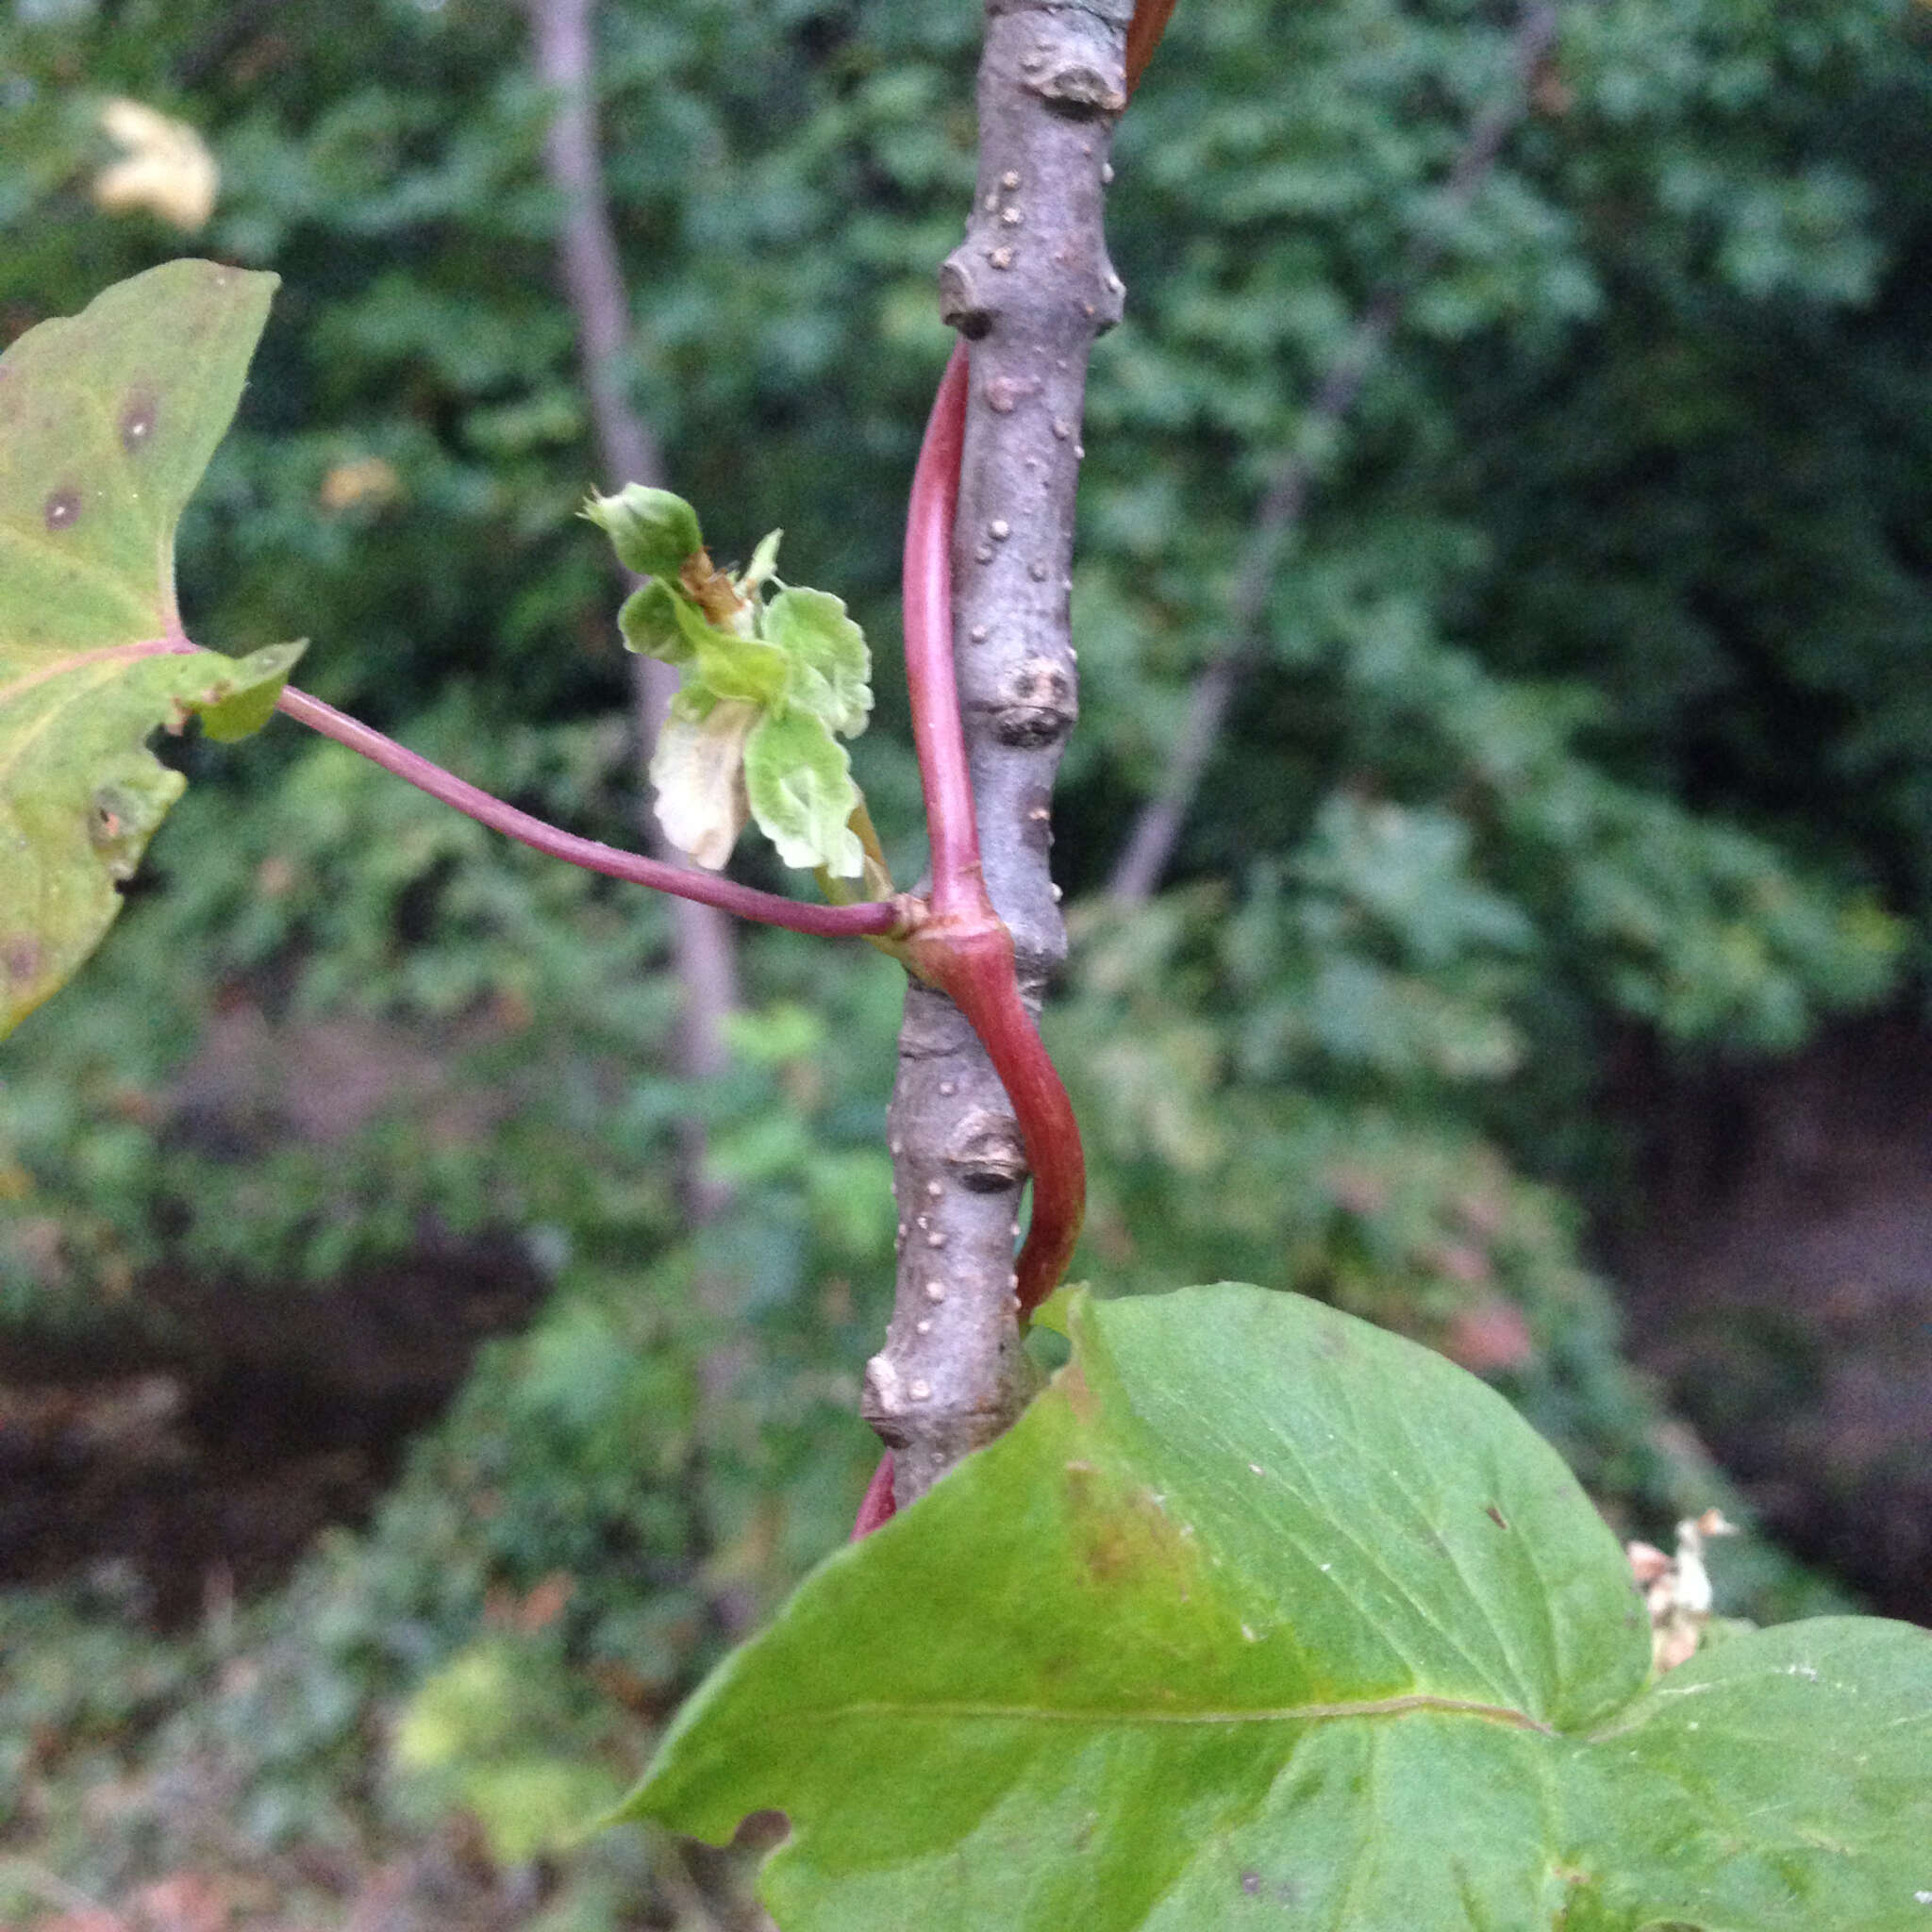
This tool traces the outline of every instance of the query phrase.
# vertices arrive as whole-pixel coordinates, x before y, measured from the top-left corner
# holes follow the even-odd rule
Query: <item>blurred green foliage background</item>
[[[1622,1357],[1612,1299],[1579,1244],[1588,1213],[1641,1213],[1628,1150],[1594,1106],[1620,1040],[1742,1057],[1792,1051],[1825,1015],[1884,1003],[1923,975],[1932,892],[1932,15],[1904,0],[1572,0],[1510,138],[1465,208],[1441,187],[1474,122],[1517,91],[1518,9],[1492,0],[1185,0],[1119,139],[1109,232],[1129,313],[1094,357],[1074,610],[1084,700],[1055,822],[1076,951],[1048,1026],[1088,1127],[1095,1193],[1081,1268],[1110,1292],[1230,1276],[1314,1292],[1443,1346],[1516,1396],[1618,1521],[1655,1535],[1723,1485]],[[671,1846],[572,1835],[626,1779],[693,1676],[844,1531],[874,1456],[855,1398],[889,1300],[893,1221],[882,1133],[899,990],[874,953],[748,935],[730,1076],[693,1091],[671,1072],[677,1003],[660,906],[502,842],[283,723],[243,748],[180,747],[192,780],[95,964],[0,1051],[0,1382],[164,1368],[213,1402],[239,1349],[312,1394],[359,1345],[332,1298],[428,1260],[463,1289],[406,1311],[418,1344],[462,1359],[498,1288],[531,1318],[486,1345],[449,1411],[416,1437],[367,1524],[333,1531],[270,1592],[208,1584],[185,1610],[113,1564],[0,1594],[0,1918],[54,1910],[53,1874],[108,1895],[192,1870],[245,1923],[335,1924],[380,1872],[533,1926],[733,1924],[734,1877]],[[0,19],[0,341],[170,254],[208,252],[284,277],[242,415],[182,535],[189,626],[217,649],[308,636],[307,685],[547,818],[631,843],[643,808],[605,546],[573,513],[594,474],[524,14],[501,0],[12,0]],[[923,863],[895,642],[898,525],[919,427],[947,346],[931,284],[973,187],[971,0],[607,0],[598,75],[609,191],[635,305],[634,397],[723,557],[783,525],[788,566],[848,598],[878,653],[880,708],[855,761],[902,879]],[[1228,647],[1228,590],[1273,466],[1297,456],[1315,478],[1163,893],[1140,907],[1109,901],[1108,876],[1170,756],[1192,679]],[[192,125],[220,161],[220,197],[200,231],[95,205],[103,101],[125,94]],[[1425,245],[1437,253],[1342,425],[1308,409],[1361,313]],[[1761,1542],[1729,1557],[1734,1607],[1782,1615],[1829,1597]],[[692,1236],[675,1188],[679,1122],[699,1117],[731,1211]],[[423,1419],[394,1390],[368,1396],[377,1434]]]

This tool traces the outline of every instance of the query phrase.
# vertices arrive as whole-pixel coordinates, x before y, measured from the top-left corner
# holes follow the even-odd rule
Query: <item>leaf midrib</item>
[[[29,690],[67,675],[102,663],[139,661],[151,656],[190,654],[180,647],[187,641],[164,635],[83,652],[66,652],[58,658],[0,686],[0,708],[6,707]]]
[[[1179,1711],[1150,1709],[1080,1708],[950,1701],[906,1703],[876,1699],[822,1707],[789,1707],[787,1716],[802,1720],[839,1721],[857,1717],[945,1721],[1028,1722],[1104,1728],[1114,1725],[1217,1725],[1249,1724],[1295,1724],[1402,1715],[1416,1712],[1468,1716],[1554,1738],[1561,1735],[1553,1725],[1513,1707],[1424,1693],[1408,1693],[1387,1699],[1270,1707]]]

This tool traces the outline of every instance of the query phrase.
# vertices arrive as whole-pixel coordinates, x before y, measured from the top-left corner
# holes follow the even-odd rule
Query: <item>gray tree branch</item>
[[[990,0],[979,83],[980,166],[965,240],[940,271],[941,313],[971,343],[971,392],[953,558],[955,647],[986,879],[995,909],[1013,934],[1023,991],[1036,1003],[1067,945],[1048,861],[1053,778],[1077,708],[1069,617],[1074,517],[1087,362],[1095,335],[1120,318],[1123,289],[1105,250],[1102,215],[1113,125],[1124,104],[1124,40],[1133,0]],[[945,997],[915,984],[908,989],[889,1127],[901,1224],[896,1301],[886,1344],[868,1366],[864,1412],[894,1452],[896,1501],[907,1506],[955,1462],[1008,1427],[1031,1391],[1011,1295],[1017,1217],[1025,1167],[1017,1127],[998,1081],[966,1022]]]
[[[1224,645],[1196,676],[1158,793],[1142,808],[1109,883],[1109,893],[1118,903],[1142,903],[1158,889],[1218,741],[1234,691],[1258,646],[1265,605],[1285,544],[1305,512],[1322,450],[1332,441],[1326,433],[1345,421],[1398,325],[1408,301],[1441,258],[1442,242],[1433,233],[1413,242],[1396,277],[1369,303],[1325,374],[1303,419],[1303,448],[1277,460],[1252,526],[1229,599]],[[1478,118],[1441,190],[1441,203],[1451,213],[1466,209],[1529,108],[1536,71],[1554,47],[1559,20],[1555,4],[1527,6],[1512,44],[1514,86]]]

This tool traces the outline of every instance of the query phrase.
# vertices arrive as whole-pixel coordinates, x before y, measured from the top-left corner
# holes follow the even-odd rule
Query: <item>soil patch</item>
[[[110,1577],[158,1626],[175,1627],[225,1595],[255,1593],[278,1582],[323,1527],[361,1523],[393,1477],[408,1438],[438,1416],[460,1385],[480,1341],[525,1322],[543,1293],[542,1278],[512,1243],[504,1241],[387,1264],[325,1289],[212,1283],[164,1271],[140,1285],[145,1305],[167,1310],[180,1341],[164,1360],[132,1364],[56,1357],[11,1340],[0,1363],[0,1587],[93,1574]]]

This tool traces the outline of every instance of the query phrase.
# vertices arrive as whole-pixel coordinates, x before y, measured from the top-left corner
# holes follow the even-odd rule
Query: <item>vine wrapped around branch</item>
[[[1074,507],[1087,358],[1095,336],[1120,317],[1123,288],[1106,254],[1101,223],[1112,126],[1126,99],[1126,38],[1132,0],[1101,0],[1081,8],[990,0],[979,84],[980,165],[967,239],[941,269],[942,315],[972,344],[970,366],[955,375],[964,436],[952,548],[952,642],[975,820],[976,850],[956,823],[958,789],[927,797],[934,849],[935,951],[945,956],[943,877],[964,905],[982,887],[996,921],[969,939],[954,931],[952,969],[933,976],[1010,988],[1016,1012],[980,1019],[1018,1039],[1066,946],[1048,863],[1053,777],[1077,707],[1069,618]],[[900,1215],[898,1283],[888,1341],[868,1366],[865,1411],[894,1454],[896,1501],[908,1504],[962,1456],[1003,1432],[1024,1405],[1031,1379],[1021,1345],[1014,1247],[1020,1194],[1033,1151],[1056,1193],[1075,1173],[1058,1136],[1024,1136],[995,1068],[960,1007],[933,986],[908,988],[890,1131]],[[1038,1123],[1045,1094],[1015,1095]]]

